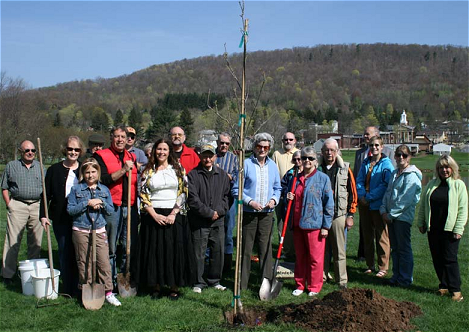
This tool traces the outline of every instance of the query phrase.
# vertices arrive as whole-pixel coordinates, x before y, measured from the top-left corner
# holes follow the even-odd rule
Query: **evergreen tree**
[[[167,109],[156,106],[151,109],[152,124],[148,128],[146,132],[146,138],[152,141],[160,138],[167,137],[171,128],[176,125],[176,117],[173,111]]]
[[[136,129],[138,133],[141,129],[142,121],[142,113],[139,111],[134,107],[133,107],[130,112],[130,114],[128,118],[128,125]]]
[[[194,131],[193,124],[194,126],[194,121],[192,117],[191,112],[186,108],[180,113],[179,122],[179,126],[184,130],[188,143],[193,143],[193,142],[194,136],[193,138]]]
[[[60,113],[58,111],[55,116],[54,122],[53,123],[53,127],[60,127],[62,126],[61,121]]]
[[[119,108],[116,112],[114,120],[114,125],[117,125],[123,123],[123,114],[121,110]]]

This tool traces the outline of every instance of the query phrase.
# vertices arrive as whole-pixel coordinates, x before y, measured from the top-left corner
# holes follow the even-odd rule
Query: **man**
[[[238,157],[228,150],[231,144],[231,136],[227,133],[222,133],[218,135],[216,154],[216,165],[226,172],[230,181],[230,189],[232,188],[233,184],[237,177],[238,173]],[[235,219],[236,215],[236,206],[233,198],[230,194],[229,204],[230,208],[225,217],[225,232],[224,251],[225,255],[224,260],[224,266],[223,271],[227,272],[231,270],[233,250],[233,231],[236,221]]]
[[[107,217],[106,231],[107,231],[113,280],[115,284],[117,275],[116,258],[117,240],[121,239],[124,254],[122,260],[121,271],[125,271],[126,247],[126,234],[122,234],[123,226],[126,221],[130,205],[131,221],[131,239],[134,249],[138,235],[138,213],[136,204],[137,188],[137,168],[135,167],[136,159],[135,155],[127,151],[125,148],[127,140],[127,128],[124,126],[119,126],[111,129],[111,144],[110,148],[98,151],[94,155],[101,168],[101,182],[110,189],[114,207],[113,213]],[[129,185],[128,170],[132,171],[131,183]],[[130,187],[131,201],[128,203],[128,191]]]
[[[81,163],[82,162],[86,159],[92,157],[95,152],[103,149],[104,143],[105,143],[105,139],[103,135],[99,134],[93,134],[89,136],[88,143],[88,148],[84,156],[78,159]]]
[[[199,165],[188,174],[189,190],[188,200],[189,212],[189,219],[192,235],[193,247],[195,252],[197,267],[197,275],[193,290],[196,293],[201,293],[203,288],[211,286],[219,290],[224,290],[227,288],[220,284],[224,257],[224,225],[223,220],[229,206],[230,181],[227,173],[220,168],[214,165],[216,157],[215,150],[212,145],[204,145],[201,149],[200,161]],[[205,254],[208,246],[210,249],[210,256],[207,274],[207,283],[203,278],[205,263]]]
[[[350,230],[353,225],[353,216],[356,211],[357,201],[357,194],[354,176],[348,162],[344,162],[339,155],[339,149],[337,141],[331,138],[326,139],[322,148],[322,156],[319,161],[319,165],[318,170],[323,172],[329,177],[333,191],[334,203],[334,215],[331,227],[326,242],[324,265],[324,275],[327,277],[329,273],[330,261],[330,247],[332,250],[334,265],[334,277],[340,288],[347,288],[348,277],[346,267],[346,229]]]
[[[280,179],[283,179],[285,174],[292,166],[292,158],[294,153],[299,150],[296,147],[296,139],[294,134],[290,132],[286,132],[282,138],[283,151],[275,151],[273,154],[272,159],[276,164],[279,171]],[[284,239],[283,252],[283,256],[288,261],[295,262],[295,251],[293,241],[293,234],[292,227],[287,227]],[[285,210],[283,196],[275,209],[277,221],[278,232],[279,240],[283,229],[283,214]]]
[[[2,188],[2,195],[8,211],[7,216],[7,223],[3,254],[2,271],[3,282],[8,285],[12,283],[12,279],[15,275],[19,250],[21,245],[21,240],[25,227],[27,230],[27,259],[35,259],[40,257],[43,229],[39,219],[40,200],[42,192],[42,181],[41,166],[39,162],[35,160],[35,156],[36,150],[34,145],[30,140],[26,140],[21,143],[19,151],[21,154],[21,159],[9,162],[6,166],[1,182]]]
[[[368,146],[371,138],[375,136],[379,136],[379,128],[374,126],[369,126],[365,128],[363,136],[364,142],[362,148],[356,151],[354,166],[353,170],[353,174],[356,179],[360,170],[363,161],[366,157],[371,156],[371,152]],[[362,221],[359,224],[359,244],[357,258],[358,256],[358,261],[364,261],[365,259],[364,248],[363,244]],[[394,167],[396,167],[394,156],[394,151],[388,147],[384,147],[382,151],[385,155],[389,157],[392,162]],[[359,212],[360,220],[365,217],[360,209],[360,203],[359,206]]]
[[[143,166],[147,164],[148,160],[143,150],[140,149],[135,147],[134,145],[136,141],[136,131],[133,127],[127,126],[127,130],[128,134],[126,145],[126,150],[131,153],[134,153],[136,157],[136,160],[138,168],[139,169]]]
[[[194,168],[198,165],[200,160],[197,154],[193,149],[189,148],[184,144],[186,137],[184,131],[181,127],[173,127],[170,131],[170,138],[173,145],[173,149],[181,164],[184,168],[187,174]]]

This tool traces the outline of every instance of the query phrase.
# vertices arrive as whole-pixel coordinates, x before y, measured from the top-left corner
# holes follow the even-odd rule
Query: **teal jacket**
[[[468,216],[468,196],[466,187],[464,182],[460,179],[456,180],[450,177],[446,180],[448,184],[449,190],[448,197],[449,199],[448,214],[444,229],[446,231],[461,235],[463,234],[465,225],[466,225]],[[439,186],[441,182],[440,178],[434,178],[427,185],[423,192],[417,222],[418,227],[423,227],[426,231],[430,230],[431,226],[430,222],[431,218],[431,213],[430,198],[434,190]]]
[[[398,169],[394,170],[386,191],[384,195],[380,209],[381,214],[387,213],[390,219],[402,221],[412,224],[414,219],[416,206],[420,199],[422,173],[415,165],[409,165],[399,177],[398,175]]]

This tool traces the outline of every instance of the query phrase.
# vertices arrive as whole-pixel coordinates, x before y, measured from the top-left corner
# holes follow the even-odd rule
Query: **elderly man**
[[[83,156],[79,158],[79,161],[82,162],[86,159],[92,157],[94,153],[100,150],[102,150],[105,142],[105,139],[103,135],[95,133],[95,134],[90,135],[88,139],[88,148]]]
[[[223,219],[229,207],[230,181],[227,173],[217,166],[215,166],[215,161],[216,157],[215,150],[212,145],[203,145],[201,149],[200,161],[199,165],[188,174],[189,192],[188,198],[189,214],[189,219],[192,235],[193,246],[196,258],[197,266],[197,274],[195,283],[193,289],[194,293],[201,293],[203,288],[210,286],[221,291],[227,289],[220,284],[224,257],[224,228]],[[208,246],[210,250],[210,256],[207,274],[207,283],[203,278],[205,263],[205,254]]]
[[[327,236],[324,264],[324,273],[326,277],[329,273],[330,261],[330,247],[332,251],[334,263],[334,277],[340,288],[346,288],[348,280],[346,266],[346,236],[345,229],[350,230],[353,225],[353,216],[356,211],[357,201],[357,195],[355,179],[347,161],[346,163],[339,155],[339,149],[337,141],[331,138],[326,139],[322,148],[322,156],[319,160],[319,165],[318,170],[326,174],[330,179],[333,192],[334,204],[334,215],[328,237]]]
[[[27,258],[32,259],[39,258],[41,248],[43,229],[39,219],[39,215],[40,199],[42,191],[42,183],[41,166],[35,159],[36,150],[34,145],[30,140],[26,140],[21,143],[19,151],[21,154],[21,159],[9,162],[6,166],[1,182],[2,186],[2,195],[8,211],[7,216],[7,223],[3,254],[2,271],[3,282],[6,284],[11,284],[16,271],[18,255],[24,230],[27,229]]]
[[[286,132],[282,138],[282,145],[283,149],[280,151],[275,151],[272,156],[272,160],[276,163],[279,171],[280,179],[282,179],[287,172],[292,166],[292,158],[294,153],[299,150],[296,147],[296,139],[294,134],[290,132]],[[293,241],[293,234],[292,227],[288,227],[285,234],[283,249],[283,257],[285,257],[287,261],[295,262],[295,251]],[[285,208],[284,207],[284,200],[283,197],[280,201],[279,205],[276,206],[275,211],[276,215],[279,240],[283,229],[283,221]]]
[[[195,151],[184,144],[186,137],[184,131],[181,127],[173,127],[170,131],[170,138],[172,142],[174,152],[187,173],[188,173],[199,164],[200,159]]]
[[[126,150],[131,153],[135,154],[138,168],[139,169],[143,166],[147,164],[148,160],[143,150],[140,149],[134,146],[136,141],[136,131],[133,127],[127,126],[128,135],[126,145]]]
[[[231,144],[231,136],[227,133],[222,133],[218,135],[216,154],[216,165],[222,169],[227,173],[232,188],[234,182],[237,178],[238,172],[238,157],[228,150]],[[236,222],[235,218],[236,214],[236,206],[233,201],[233,198],[230,194],[229,204],[230,208],[225,217],[225,232],[224,251],[225,255],[224,262],[224,272],[231,270],[233,250],[233,230]]]
[[[106,231],[108,236],[111,268],[114,284],[117,277],[116,259],[117,241],[121,239],[124,252],[121,265],[121,271],[125,271],[126,234],[121,235],[128,213],[131,213],[131,238],[133,246],[131,249],[135,246],[138,236],[138,214],[136,202],[137,190],[137,175],[136,158],[134,154],[129,152],[125,149],[127,140],[127,128],[124,126],[118,126],[111,129],[111,144],[110,148],[98,151],[94,155],[101,168],[101,182],[109,187],[111,194],[114,208],[113,212],[107,219]],[[131,183],[129,183],[128,174],[128,170],[132,170]],[[132,200],[128,203],[128,190],[130,190]]]
[[[362,164],[365,158],[371,156],[371,152],[368,146],[371,138],[379,135],[379,128],[374,126],[369,126],[365,128],[365,130],[363,135],[364,143],[363,147],[356,151],[353,172],[355,179],[357,178]],[[363,238],[362,221],[359,224],[359,244],[357,258],[358,256],[358,261],[365,261],[365,256],[363,242]],[[396,163],[394,157],[394,151],[387,147],[383,147],[382,153],[389,157],[392,162],[393,166],[396,167]],[[365,216],[362,212],[359,204],[359,215],[361,221]]]

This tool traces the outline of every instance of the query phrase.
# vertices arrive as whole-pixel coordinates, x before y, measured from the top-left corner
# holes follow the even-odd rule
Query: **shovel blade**
[[[99,310],[104,303],[105,299],[105,284],[87,284],[82,286],[82,298],[83,306],[88,310]]]
[[[126,274],[119,273],[117,276],[117,280],[119,295],[124,298],[127,297],[132,297],[137,295],[137,289],[136,287],[132,287],[130,281],[130,273],[126,273]]]
[[[259,291],[259,296],[261,301],[266,301],[275,299],[279,294],[283,285],[283,282],[278,280],[279,279],[273,278],[271,282],[268,278],[264,278]]]
[[[272,283],[270,299],[274,299],[277,298],[280,292],[283,285],[283,281],[277,280],[279,279],[274,278]]]

